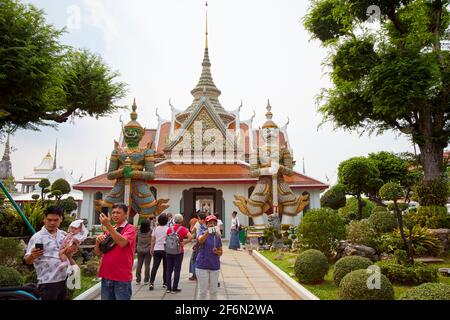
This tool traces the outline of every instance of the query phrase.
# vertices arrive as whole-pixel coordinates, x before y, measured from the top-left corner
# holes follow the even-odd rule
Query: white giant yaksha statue
[[[299,214],[309,203],[309,194],[296,196],[284,180],[284,175],[289,176],[293,176],[293,158],[291,153],[286,146],[280,147],[279,134],[279,129],[276,123],[272,119],[271,107],[269,102],[267,107],[266,120],[260,131],[262,135],[262,141],[257,149],[251,154],[250,163],[250,175],[253,177],[259,177],[257,184],[249,199],[242,196],[235,196],[236,201],[234,203],[242,213],[252,218],[255,227],[263,229],[265,227],[263,215],[272,209],[273,218],[277,218],[279,214],[282,214],[281,225],[293,225],[295,216]]]

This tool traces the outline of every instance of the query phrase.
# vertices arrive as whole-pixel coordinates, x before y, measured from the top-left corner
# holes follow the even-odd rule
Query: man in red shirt
[[[172,232],[177,232],[179,237],[180,245],[181,249],[181,253],[177,254],[170,254],[166,253],[167,267],[167,272],[166,276],[167,284],[167,293],[177,293],[181,291],[178,287],[180,276],[181,267],[183,259],[184,253],[184,244],[188,243],[192,241],[193,237],[189,230],[181,225],[183,222],[183,216],[177,213],[173,219],[174,223],[173,227],[169,227],[167,233],[169,236]],[[172,273],[174,274],[173,281],[173,285],[172,282]],[[185,237],[189,238],[185,241],[183,240]]]
[[[111,219],[106,215],[100,213],[100,223],[107,228],[107,233],[97,237],[96,245],[94,251],[98,255],[102,255],[98,276],[102,278],[101,289],[101,300],[131,300],[132,293],[131,284],[133,278],[132,273],[136,240],[136,231],[135,227],[127,222],[128,214],[128,208],[125,204],[119,203],[112,207]],[[113,246],[110,250],[105,253],[101,251],[100,244],[108,237],[112,238]],[[115,223],[116,228],[112,227],[111,220]],[[119,231],[115,229],[120,227]]]

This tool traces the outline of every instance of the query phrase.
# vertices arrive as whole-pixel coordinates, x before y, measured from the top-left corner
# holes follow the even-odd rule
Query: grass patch
[[[93,286],[98,283],[97,278],[98,277],[92,276],[83,276],[82,274],[81,279],[81,285],[80,289],[75,289],[72,295],[72,299],[76,297]]]
[[[333,275],[334,265],[330,265],[330,268],[322,283],[314,285],[302,284],[305,288],[322,300],[339,300],[339,288],[333,283]],[[291,253],[268,251],[259,251],[262,255],[268,259],[293,279],[298,282],[298,280],[293,273],[293,267],[297,254]],[[405,292],[412,288],[411,286],[398,285],[394,284],[394,289],[395,299],[399,299]],[[437,268],[450,267],[450,256],[445,259],[444,263],[431,264]],[[439,275],[438,281],[450,285],[450,277],[447,277]],[[274,258],[282,258],[281,260],[276,259]]]

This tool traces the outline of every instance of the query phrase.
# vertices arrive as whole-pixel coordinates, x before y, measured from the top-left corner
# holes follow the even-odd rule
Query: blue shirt
[[[220,257],[213,253],[213,247],[218,248],[222,247],[222,244],[220,236],[216,235],[209,234],[206,240],[203,245],[199,245],[198,253],[196,261],[196,268],[201,269],[207,270],[211,270],[215,271],[220,269]],[[202,228],[199,233],[198,237],[202,236],[207,230]]]

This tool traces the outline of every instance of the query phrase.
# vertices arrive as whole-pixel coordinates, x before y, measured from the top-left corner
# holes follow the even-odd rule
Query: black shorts
[[[68,292],[67,288],[66,281],[60,281],[62,282],[38,284],[38,289],[42,300],[67,300]]]

